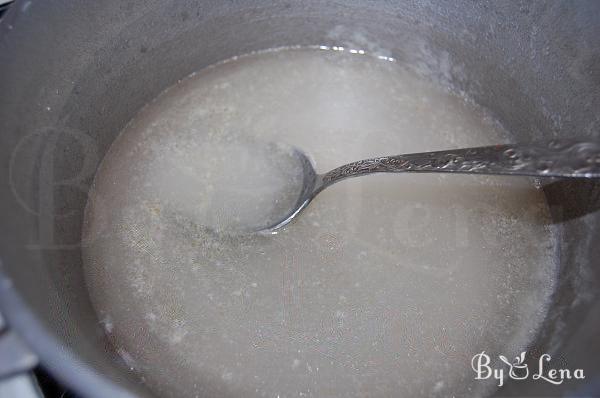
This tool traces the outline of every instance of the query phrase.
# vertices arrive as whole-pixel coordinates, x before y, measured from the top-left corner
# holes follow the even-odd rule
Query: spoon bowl
[[[258,232],[263,232],[269,234],[275,234],[283,227],[292,221],[301,211],[305,209],[316,195],[323,189],[322,178],[317,173],[311,161],[307,155],[298,148],[291,148],[293,160],[299,163],[302,176],[302,186],[297,199],[293,207],[281,219],[265,228],[258,229]]]

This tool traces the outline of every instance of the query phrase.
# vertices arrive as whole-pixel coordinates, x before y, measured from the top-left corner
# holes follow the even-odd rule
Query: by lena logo
[[[585,378],[583,369],[575,369],[574,371],[567,369],[557,369],[549,367],[548,364],[552,357],[548,354],[544,354],[540,356],[537,364],[537,369],[530,369],[525,362],[526,352],[523,352],[515,358],[513,362],[509,361],[504,355],[497,356],[504,365],[496,368],[491,366],[491,358],[483,351],[474,355],[471,361],[472,368],[476,374],[475,380],[484,380],[493,378],[498,381],[498,386],[502,386],[506,377],[515,380],[524,380],[530,377],[534,380],[541,380],[556,385],[560,385],[566,380],[576,379],[581,380]]]

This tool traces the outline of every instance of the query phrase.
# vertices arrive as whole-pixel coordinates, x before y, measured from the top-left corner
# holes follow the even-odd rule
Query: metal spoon
[[[284,217],[259,231],[266,233],[274,233],[297,217],[320,192],[333,184],[345,179],[376,173],[399,173],[403,172],[476,174],[576,178],[600,178],[600,142],[568,140],[552,140],[544,144],[508,145],[499,145],[418,153],[380,157],[362,160],[343,165],[324,174],[317,174],[309,158],[301,151],[294,148],[293,155],[301,164],[303,172],[303,185],[298,198],[294,205]]]

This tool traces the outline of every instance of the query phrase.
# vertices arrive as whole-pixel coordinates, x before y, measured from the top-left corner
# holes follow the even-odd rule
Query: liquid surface
[[[474,379],[470,358],[481,351],[513,357],[528,345],[544,317],[555,278],[554,242],[544,198],[529,180],[518,178],[422,174],[377,175],[344,181],[322,192],[295,222],[274,236],[242,236],[214,233],[214,229],[259,219],[278,206],[273,202],[256,206],[265,195],[255,187],[285,184],[290,174],[244,158],[246,142],[276,142],[300,148],[312,157],[320,173],[345,163],[369,157],[508,142],[507,134],[480,110],[438,86],[403,69],[401,65],[365,56],[307,49],[270,52],[241,57],[207,69],[179,83],[143,109],[115,141],[98,172],[86,211],[84,265],[90,296],[109,337],[125,361],[161,397],[298,397],[481,396],[494,386]],[[253,177],[240,179],[236,172],[241,168]]]

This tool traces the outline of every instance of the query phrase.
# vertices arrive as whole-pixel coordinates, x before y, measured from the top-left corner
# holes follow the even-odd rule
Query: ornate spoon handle
[[[419,172],[439,172],[473,174],[516,175],[552,177],[578,177],[583,178],[600,177],[600,142],[590,142],[566,140],[553,140],[541,145],[532,144],[520,145],[499,145],[391,156],[373,158],[346,164],[320,176],[317,192],[343,179],[374,173]]]

